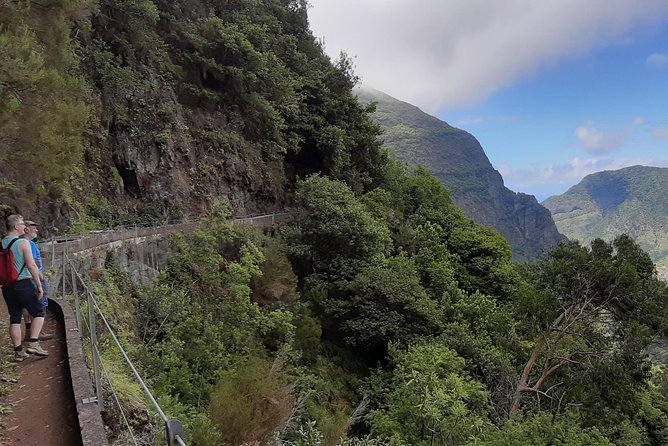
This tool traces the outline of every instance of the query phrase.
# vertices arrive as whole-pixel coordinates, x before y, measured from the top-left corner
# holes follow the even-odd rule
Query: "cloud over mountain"
[[[525,168],[513,168],[507,165],[500,166],[499,171],[503,176],[506,183],[509,187],[521,190],[532,190],[540,201],[553,194],[555,189],[560,189],[562,192],[588,175],[597,172],[607,170],[613,170],[636,165],[668,167],[668,163],[658,159],[632,158],[600,158],[596,157],[586,158],[575,157],[566,163],[560,163],[547,166],[535,166],[529,169]]]
[[[628,130],[623,130],[614,132],[604,133],[591,124],[587,126],[580,126],[575,129],[575,135],[584,150],[590,153],[599,153],[613,151],[620,148],[628,136]]]
[[[501,2],[490,2],[486,0],[425,0],[418,2],[403,0],[311,0],[310,21],[316,37],[324,37],[326,51],[335,56],[341,49],[354,57],[358,72],[365,82],[394,96],[418,105],[432,112],[471,104],[485,99],[492,93],[563,59],[581,54],[598,45],[605,45],[618,39],[625,32],[636,26],[661,20],[668,15],[668,3],[664,0],[645,0],[640,8],[635,0],[547,0],[538,2],[531,0],[508,0]]]

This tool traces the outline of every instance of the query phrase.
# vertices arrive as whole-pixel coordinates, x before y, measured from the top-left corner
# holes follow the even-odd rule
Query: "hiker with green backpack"
[[[2,285],[2,293],[8,308],[10,319],[9,333],[14,347],[14,356],[16,361],[23,361],[29,353],[39,356],[48,356],[48,352],[41,348],[39,341],[39,335],[44,323],[45,311],[42,301],[44,297],[44,293],[40,278],[39,269],[33,257],[29,241],[19,237],[25,233],[25,223],[22,216],[14,214],[6,218],[7,235],[2,239],[0,254],[0,285]],[[32,315],[32,322],[26,348],[24,351],[21,340],[21,321],[23,307]]]

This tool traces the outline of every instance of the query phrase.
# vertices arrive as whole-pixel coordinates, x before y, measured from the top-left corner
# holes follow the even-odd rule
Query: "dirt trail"
[[[0,445],[43,446],[77,446],[82,445],[77,415],[72,388],[64,332],[63,320],[57,320],[57,314],[49,312],[43,332],[55,334],[52,340],[42,342],[42,347],[49,352],[49,356],[42,359],[33,355],[17,365],[16,375],[20,378],[18,383],[13,385],[11,393],[0,400],[2,406],[11,408],[13,412],[3,417],[4,431],[0,441]],[[13,355],[7,332],[3,329],[0,335],[0,346],[3,354]],[[0,307],[0,314],[6,327],[8,315],[4,303]]]

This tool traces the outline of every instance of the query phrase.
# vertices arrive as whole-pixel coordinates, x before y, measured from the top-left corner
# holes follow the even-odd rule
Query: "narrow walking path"
[[[72,388],[65,340],[64,325],[58,313],[50,311],[45,325],[44,332],[55,334],[53,339],[41,344],[49,353],[48,358],[40,358],[33,355],[17,365],[16,374],[19,379],[13,386],[10,394],[0,399],[1,405],[12,409],[12,413],[2,416],[2,422],[4,427],[0,445],[43,446],[82,446],[79,426]],[[0,335],[2,355],[13,355],[8,335],[4,329]],[[4,304],[0,304],[0,314],[6,327],[8,316]]]
[[[81,429],[83,429],[87,444],[106,444],[105,431],[96,405],[79,404],[81,420],[77,418],[77,406],[74,398],[62,312],[49,313],[44,331],[56,334],[54,339],[43,343],[43,347],[51,353],[47,359],[31,357],[18,364],[15,373],[19,381],[11,385],[10,394],[0,398],[0,409],[7,408],[12,410],[11,414],[0,410],[0,445],[43,446],[82,446]],[[52,288],[54,295],[59,294],[63,252],[85,259],[101,253],[105,255],[108,250],[118,248],[119,243],[147,244],[174,232],[190,232],[200,227],[202,222],[198,220],[152,227],[128,227],[76,236],[66,236],[39,244],[45,268],[55,271]],[[74,376],[80,403],[93,394],[80,346],[76,347],[70,338],[70,359],[76,362]],[[231,223],[269,228],[289,218],[287,213],[273,213],[231,219]],[[7,331],[8,315],[4,301],[0,306],[0,357],[13,358],[13,352]],[[152,262],[146,263],[157,269],[160,265],[153,255]],[[72,315],[68,313],[68,323],[74,324]],[[81,385],[83,381],[89,384],[90,390]]]

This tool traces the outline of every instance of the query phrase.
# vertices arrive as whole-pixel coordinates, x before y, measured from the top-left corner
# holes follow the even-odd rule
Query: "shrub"
[[[220,431],[224,442],[234,445],[257,442],[265,443],[277,432],[284,428],[293,411],[294,399],[286,378],[278,361],[273,363],[253,356],[247,363],[241,365],[234,371],[223,375],[212,397],[209,412],[210,418]]]

